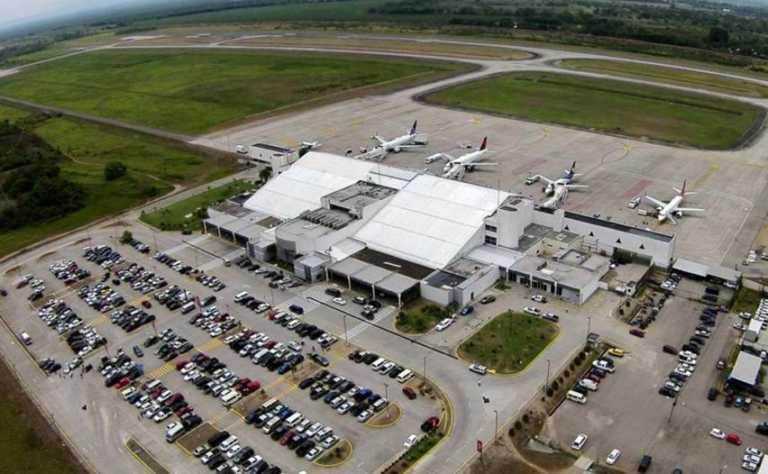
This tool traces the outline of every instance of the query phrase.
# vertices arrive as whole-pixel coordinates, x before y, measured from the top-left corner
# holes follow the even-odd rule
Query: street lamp
[[[384,383],[385,393],[385,398],[388,402],[389,399],[388,394],[388,384],[386,383]],[[391,410],[387,409],[387,419],[391,418],[390,417],[390,411]]]
[[[545,387],[545,393],[549,388],[550,366],[551,363],[549,358],[546,360],[547,366],[546,378]]]
[[[495,408],[494,410],[495,418],[495,427],[493,439],[494,439],[494,441],[498,434],[498,412]]]
[[[591,332],[591,315],[588,315],[587,318],[588,323],[587,328],[587,337],[586,335],[587,340],[589,339],[589,335]]]

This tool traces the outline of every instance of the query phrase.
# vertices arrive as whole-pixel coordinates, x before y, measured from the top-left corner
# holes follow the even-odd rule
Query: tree
[[[729,32],[723,28],[715,26],[710,29],[708,37],[708,42],[712,44],[716,44],[723,45],[727,44],[729,40]]]
[[[133,236],[131,232],[127,230],[125,230],[122,235],[120,239],[120,243],[125,244],[127,244],[133,241]]]
[[[264,182],[268,181],[271,178],[272,174],[272,168],[270,167],[266,167],[260,171],[259,176],[260,180]]]
[[[123,176],[127,173],[127,168],[122,162],[118,161],[114,161],[107,163],[104,169],[104,176],[107,181],[112,181],[117,179]]]

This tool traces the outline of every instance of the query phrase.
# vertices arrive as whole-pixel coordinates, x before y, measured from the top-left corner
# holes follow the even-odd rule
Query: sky
[[[38,19],[90,10],[101,7],[107,7],[132,3],[137,3],[136,0],[0,0],[0,25],[6,26],[15,22]]]

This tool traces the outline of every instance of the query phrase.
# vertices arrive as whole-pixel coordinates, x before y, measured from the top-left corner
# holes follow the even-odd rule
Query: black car
[[[662,348],[665,353],[673,355],[677,355],[679,352],[674,346],[668,345],[664,345],[663,348]]]
[[[304,390],[311,386],[315,381],[314,377],[308,377],[301,381],[298,386],[301,390]]]
[[[763,435],[768,435],[768,422],[763,422],[759,424],[758,424],[755,429],[756,433]]]
[[[711,401],[715,401],[717,397],[719,392],[718,391],[715,387],[711,387],[708,391],[707,395],[707,399]]]

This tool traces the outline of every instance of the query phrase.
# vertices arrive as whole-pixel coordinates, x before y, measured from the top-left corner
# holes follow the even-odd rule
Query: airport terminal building
[[[278,260],[292,265],[296,276],[308,281],[331,280],[345,287],[366,291],[374,298],[385,297],[400,305],[419,296],[442,304],[469,303],[499,280],[528,286],[578,304],[585,302],[599,287],[609,269],[611,256],[618,251],[654,266],[668,268],[673,262],[675,237],[562,210],[553,211],[536,206],[533,200],[502,191],[371,162],[311,151],[254,193],[237,212],[212,211],[204,226],[207,232],[242,245],[253,260]]]

